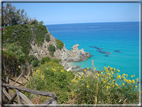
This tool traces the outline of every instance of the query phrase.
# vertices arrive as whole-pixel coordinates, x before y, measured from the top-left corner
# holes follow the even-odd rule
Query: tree
[[[16,43],[9,44],[7,43],[3,45],[3,49],[4,48],[7,50],[3,50],[3,59],[2,57],[3,61],[3,66],[8,66],[6,67],[10,68],[8,73],[11,73],[11,70],[15,75],[16,77],[16,69],[18,69],[18,65],[26,63],[25,62],[25,57],[24,59],[25,55],[22,51],[22,47],[17,45]]]
[[[11,5],[13,4],[8,4],[10,3],[6,4],[6,7],[3,6],[2,8],[3,10],[2,14],[3,14],[2,22],[2,26],[6,26],[10,25],[13,26],[11,25],[22,24],[29,24],[30,22],[29,17],[25,11],[24,10],[23,8],[20,12],[20,9],[16,10],[16,7],[14,6]]]
[[[40,23],[39,21],[39,25],[43,25],[44,23],[42,20]]]

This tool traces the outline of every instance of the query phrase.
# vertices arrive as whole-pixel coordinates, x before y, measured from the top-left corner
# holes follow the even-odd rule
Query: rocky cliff
[[[79,50],[78,48],[79,44],[75,44],[70,51],[68,50],[64,47],[60,50],[58,48],[54,53],[54,55],[55,57],[64,61],[71,62],[78,62],[86,60],[90,57],[91,57],[90,53],[89,52],[85,52],[84,49]]]
[[[66,69],[70,69],[71,71],[72,67],[71,68],[68,62],[78,62],[86,60],[90,57],[91,57],[91,54],[89,52],[85,52],[84,49],[80,49],[80,51],[78,48],[79,44],[75,44],[72,48],[71,50],[66,49],[64,44],[64,47],[60,50],[61,49],[56,49],[56,51],[54,53],[53,57],[59,59],[61,59],[61,63],[64,67]],[[31,44],[31,49],[29,55],[33,55],[37,57],[38,59],[42,59],[42,57],[50,56],[51,57],[50,53],[48,49],[49,44],[51,44],[56,47],[56,40],[51,34],[50,36],[50,40],[48,43],[45,39],[43,45],[39,47],[33,40]]]

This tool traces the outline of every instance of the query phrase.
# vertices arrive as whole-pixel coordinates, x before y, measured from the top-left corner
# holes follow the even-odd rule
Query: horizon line
[[[77,24],[90,23],[114,23],[115,21],[113,22],[84,22],[72,23],[63,23],[51,24],[43,24],[46,25],[54,25],[67,24]],[[117,22],[140,22],[138,21],[116,21]]]

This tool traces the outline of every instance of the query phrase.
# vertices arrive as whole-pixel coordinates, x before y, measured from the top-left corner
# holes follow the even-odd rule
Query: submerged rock
[[[122,53],[121,51],[117,50],[116,50],[113,52]]]

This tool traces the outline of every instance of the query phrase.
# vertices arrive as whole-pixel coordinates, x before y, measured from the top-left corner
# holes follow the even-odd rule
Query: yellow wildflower
[[[125,75],[128,76],[128,74]]]
[[[93,69],[96,70],[96,67]]]
[[[137,86],[134,87],[137,88]]]
[[[117,78],[121,79],[121,76],[119,75],[118,74]]]
[[[130,85],[132,81],[130,80],[128,80],[128,82]]]
[[[86,71],[86,69],[83,70]]]
[[[123,78],[125,78],[123,74],[122,77]]]
[[[114,69],[110,67],[109,69],[111,70]]]
[[[112,85],[113,87],[115,86],[113,85]]]
[[[115,71],[115,67],[113,70]]]
[[[73,78],[71,82],[72,82],[73,84],[74,80]]]
[[[63,68],[61,71],[62,72],[64,72]]]
[[[77,78],[80,80],[81,78],[82,77]]]
[[[101,72],[101,76],[102,74],[104,72]]]
[[[133,84],[135,84],[135,80],[134,79],[132,80]]]
[[[124,83],[121,84],[124,86]]]
[[[108,67],[110,67],[109,65]]]
[[[88,68],[87,68],[88,70],[90,69]]]
[[[86,87],[89,88],[88,84]]]
[[[56,71],[56,69],[52,68],[53,71]]]
[[[109,87],[110,86],[107,86],[107,90]]]
[[[123,73],[123,76],[125,76],[125,73]]]
[[[120,72],[119,68],[118,70],[117,68],[117,72]]]

